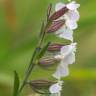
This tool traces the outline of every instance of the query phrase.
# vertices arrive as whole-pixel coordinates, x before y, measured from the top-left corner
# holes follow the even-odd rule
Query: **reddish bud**
[[[47,10],[47,19],[49,19],[51,13],[52,5],[51,3],[50,3]]]
[[[55,20],[64,15],[68,10],[68,8],[67,7],[63,7],[63,8],[56,12],[51,16],[50,15],[50,20]]]
[[[46,57],[44,58],[43,58],[39,61],[39,65],[43,67],[48,67],[52,65],[56,62],[54,58],[52,57]]]
[[[50,44],[48,48],[48,51],[52,52],[56,51],[60,51],[61,47],[65,45],[61,44],[58,44],[54,43],[56,44]]]
[[[32,80],[34,81],[30,81],[29,83],[32,88],[38,89],[49,88],[52,84],[56,83],[55,82],[44,80]]]
[[[54,21],[49,27],[47,30],[48,33],[55,32],[58,30],[64,25],[65,21],[63,20],[57,20],[59,21]]]

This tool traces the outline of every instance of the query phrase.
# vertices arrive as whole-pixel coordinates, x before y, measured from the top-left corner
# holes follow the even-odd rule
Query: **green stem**
[[[47,23],[43,31],[42,37],[39,43],[39,47],[41,47],[44,40],[45,36],[47,32],[46,28],[47,29],[51,24],[53,22],[49,20],[48,22],[47,20]]]
[[[29,70],[28,73],[25,78],[19,90],[19,92],[20,94],[25,85],[27,80],[30,75],[30,74],[32,71],[35,65],[36,64],[32,64],[32,65]]]
[[[33,54],[32,58],[30,62],[30,64],[27,70],[25,77],[21,86],[19,90],[19,92],[20,94],[22,90],[25,85],[28,78],[30,74],[33,69],[35,64],[34,65],[33,61],[37,52],[37,48],[36,48]]]
[[[37,54],[38,53],[40,53],[37,51],[40,51],[40,47],[41,47],[46,33],[46,29],[47,29],[49,25],[50,27],[51,22],[50,21],[48,22],[47,23],[44,29],[43,34],[41,37],[40,41],[39,42],[39,47],[36,48],[34,52],[31,60],[28,68],[26,72],[26,74],[22,84],[21,85],[18,93],[19,95],[22,91],[26,83],[26,82],[28,79],[33,69],[36,64],[35,62],[34,64],[34,60]]]

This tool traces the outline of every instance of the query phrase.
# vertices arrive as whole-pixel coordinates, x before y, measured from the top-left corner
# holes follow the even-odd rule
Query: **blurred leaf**
[[[16,71],[14,71],[14,89],[13,96],[18,96],[19,83],[19,77]]]
[[[47,10],[47,19],[48,21],[52,10],[52,4],[50,3]]]
[[[50,43],[49,41],[45,46],[45,47],[42,48],[38,56],[37,57],[38,61],[42,56],[44,56],[45,53]]]
[[[43,21],[40,33],[40,38],[44,32],[44,23]]]

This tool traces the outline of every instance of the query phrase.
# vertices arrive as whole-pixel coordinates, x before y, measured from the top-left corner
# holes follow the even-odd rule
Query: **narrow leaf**
[[[44,55],[47,50],[50,43],[49,41],[45,46],[46,47],[43,47],[37,57],[37,59],[40,59],[43,55],[44,57]]]
[[[19,83],[19,77],[16,71],[14,71],[14,87],[13,96],[18,96]]]
[[[48,20],[51,13],[52,9],[52,4],[50,3],[47,10],[47,18]]]
[[[45,26],[43,21],[41,28],[41,30],[39,36],[41,37],[44,32],[44,26]]]

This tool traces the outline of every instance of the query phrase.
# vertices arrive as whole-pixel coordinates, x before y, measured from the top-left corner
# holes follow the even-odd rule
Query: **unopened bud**
[[[48,48],[48,51],[52,52],[59,51],[60,51],[60,50],[64,45],[65,44],[61,44],[53,43],[55,44],[50,44]]]
[[[44,80],[35,80],[28,82],[32,88],[38,89],[42,89],[49,88],[52,84],[56,83],[55,82]]]
[[[63,20],[57,20],[59,21],[54,21],[49,27],[47,30],[48,33],[55,32],[58,30],[64,25],[65,21]]]
[[[52,5],[51,3],[50,3],[47,10],[47,18],[49,19],[51,13]]]
[[[67,7],[63,7],[63,8],[56,12],[51,16],[50,15],[50,20],[55,20],[64,15],[68,10],[68,8]]]
[[[39,65],[43,67],[50,67],[51,65],[55,65],[53,64],[57,62],[56,61],[55,58],[51,57],[44,57],[46,58],[41,58],[39,62]]]

